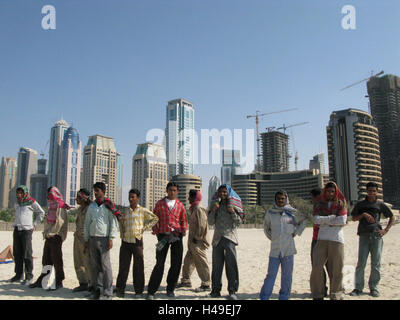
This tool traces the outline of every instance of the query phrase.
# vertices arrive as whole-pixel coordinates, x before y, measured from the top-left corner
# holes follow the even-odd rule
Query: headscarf
[[[190,208],[192,208],[197,205],[201,203],[202,197],[200,190],[197,190],[195,198],[195,201],[191,202]]]
[[[53,224],[56,222],[56,217],[57,209],[60,208],[70,209],[71,207],[67,204],[65,203],[61,194],[59,190],[54,186],[52,187],[51,187],[48,193],[48,206],[49,204],[48,212],[46,220],[48,223]]]
[[[328,181],[325,186],[322,193],[321,198],[323,201],[328,202],[327,197],[327,187],[325,187],[329,184],[333,184],[335,187],[336,192],[334,197],[333,201],[342,201],[344,205],[345,203],[346,205],[346,199],[345,197],[338,187],[336,183],[332,181]]]
[[[86,202],[88,202],[86,203],[90,202],[90,200],[89,196],[88,196],[82,192],[78,192],[77,195],[78,196]]]
[[[20,203],[19,202],[17,203],[21,206],[28,206],[34,203],[35,203],[35,199],[29,196],[29,192],[28,188],[24,185],[22,185],[17,188],[18,189],[16,190],[21,189],[24,191],[24,196]]]
[[[276,203],[276,199],[274,202],[272,207],[269,211],[271,214],[284,213],[289,216],[292,220],[294,226],[295,226],[299,223],[296,222],[296,214],[298,213],[296,209],[292,207],[289,203],[289,198],[287,192],[283,190],[281,190],[275,193],[275,200],[277,195],[278,194],[282,194],[286,196],[286,202],[284,206],[280,208]]]
[[[233,207],[233,208],[239,215],[243,220],[246,214],[243,212],[243,208],[241,199],[238,194],[234,191],[230,185],[226,184],[222,184],[218,189],[218,190],[222,187],[226,188],[228,192],[227,205]],[[216,191],[213,196],[211,200],[210,206],[210,210],[217,202],[218,204],[220,200],[218,191]]]

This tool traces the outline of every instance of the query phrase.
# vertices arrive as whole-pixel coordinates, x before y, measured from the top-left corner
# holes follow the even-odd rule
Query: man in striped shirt
[[[145,281],[144,268],[143,243],[143,232],[152,228],[158,221],[158,217],[152,212],[146,208],[139,205],[138,203],[140,195],[140,191],[136,189],[131,189],[129,192],[129,197],[130,207],[120,221],[121,240],[122,239],[119,258],[119,271],[116,286],[116,295],[119,297],[124,297],[125,288],[129,272],[132,255],[134,260],[133,269],[134,288],[136,296],[140,297],[143,293]]]
[[[173,182],[169,182],[167,186],[167,197],[158,201],[154,209],[154,213],[158,216],[159,220],[157,224],[153,227],[153,234],[157,235],[158,241],[156,255],[156,264],[152,272],[149,282],[147,299],[152,300],[160,285],[162,279],[166,257],[168,253],[168,250],[171,246],[171,264],[167,278],[167,297],[175,297],[174,291],[177,284],[182,263],[183,251],[183,246],[182,239],[185,235],[188,226],[185,207],[177,198],[178,190],[178,185]]]

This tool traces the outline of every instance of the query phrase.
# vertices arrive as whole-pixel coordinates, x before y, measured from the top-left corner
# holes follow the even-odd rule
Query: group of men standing
[[[244,217],[240,198],[229,185],[221,185],[211,200],[208,210],[201,206],[201,194],[199,190],[189,190],[189,228],[185,206],[177,199],[178,185],[173,182],[168,183],[166,190],[167,196],[157,202],[153,212],[139,205],[140,191],[136,189],[129,190],[130,207],[122,213],[106,196],[106,185],[99,181],[93,187],[95,199],[91,202],[89,190],[82,189],[77,193],[76,228],[74,235],[74,264],[79,284],[73,291],[89,291],[89,298],[96,300],[103,294],[104,299],[111,299],[114,294],[124,298],[132,257],[134,288],[137,297],[143,297],[145,284],[143,246],[143,232],[151,229],[158,241],[156,247],[156,261],[147,286],[147,299],[152,300],[159,289],[163,276],[166,257],[170,250],[171,262],[168,272],[166,293],[168,297],[174,297],[176,287],[192,287],[190,278],[195,268],[201,280],[201,286],[194,291],[210,291],[210,297],[221,297],[223,269],[225,265],[228,282],[228,299],[235,300],[239,285],[239,275],[236,251],[238,243],[237,229]],[[33,283],[32,233],[37,224],[44,220],[44,245],[42,261],[43,266],[55,266],[55,286],[49,289],[54,290],[61,288],[64,277],[61,243],[66,239],[68,228],[67,214],[72,210],[64,201],[58,189],[54,187],[48,188],[48,211],[46,215],[37,202],[29,196],[28,188],[21,186],[17,190],[16,216],[14,224],[13,243],[15,266],[15,275],[10,282],[20,281],[31,288],[42,287],[45,270]],[[311,295],[314,300],[321,300],[328,296],[333,300],[344,299],[343,284],[344,243],[343,228],[347,222],[347,201],[334,182],[328,182],[322,190],[312,190],[314,228],[311,249],[312,272],[310,278]],[[264,231],[271,244],[267,276],[260,292],[260,300],[270,299],[278,271],[281,265],[281,288],[278,299],[286,300],[290,298],[294,263],[295,246],[294,237],[302,234],[308,222],[307,218],[290,205],[287,191],[281,190],[276,192],[273,207],[265,213]],[[361,294],[364,286],[364,270],[369,253],[371,253],[371,275],[369,281],[370,294],[374,297],[379,296],[380,265],[383,243],[382,237],[388,232],[393,222],[393,214],[383,202],[377,200],[378,185],[368,182],[366,199],[357,203],[351,213],[352,221],[358,221],[359,253],[355,277],[355,288],[350,295],[356,296]],[[119,268],[116,285],[114,290],[110,252],[119,228],[122,241],[119,254]],[[212,270],[211,276],[206,252],[210,245],[209,234],[209,225],[215,226],[212,242]],[[188,250],[183,260],[183,238],[188,230]],[[390,219],[387,227],[383,230],[380,223],[380,214]],[[181,283],[177,282],[182,268]],[[33,213],[38,215],[33,222]],[[329,291],[326,285],[329,277]]]

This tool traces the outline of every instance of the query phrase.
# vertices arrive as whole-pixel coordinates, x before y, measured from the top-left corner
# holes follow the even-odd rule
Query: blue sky
[[[89,136],[97,133],[114,137],[118,151],[123,154],[125,191],[129,188],[131,177],[131,160],[138,143],[144,142],[148,129],[165,127],[165,107],[168,101],[182,96],[195,104],[195,130],[218,128],[243,129],[255,128],[254,120],[245,119],[247,114],[254,114],[256,110],[267,112],[296,107],[300,110],[266,117],[261,121],[261,128],[310,121],[307,125],[294,127],[295,142],[299,155],[299,169],[307,168],[309,160],[320,151],[327,153],[325,129],[332,111],[350,107],[368,110],[365,82],[341,92],[345,86],[369,76],[371,70],[400,75],[400,2],[396,0],[371,1],[269,0],[153,0],[40,1],[0,0],[0,152],[0,156],[16,156],[20,145],[41,151],[49,140],[50,128],[62,117],[78,129],[84,146]],[[356,30],[343,30],[341,8],[346,5],[353,5],[356,10]],[[53,5],[56,9],[56,30],[42,30],[43,5]],[[218,165],[198,165],[194,173],[203,177],[203,189],[206,190],[210,176],[220,170]]]

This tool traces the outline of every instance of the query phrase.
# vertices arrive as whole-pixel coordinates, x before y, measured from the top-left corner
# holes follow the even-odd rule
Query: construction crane
[[[43,153],[47,151],[47,147],[49,143],[49,140],[48,140],[43,151],[42,149],[40,155],[42,158],[43,159],[44,159],[45,153]],[[47,152],[46,154],[48,154]]]
[[[304,125],[305,124],[310,123],[308,122],[300,122],[302,123],[298,123],[287,126],[286,127],[284,123],[283,126],[276,129],[279,130],[283,129],[284,133],[286,133],[286,129],[296,126]]]
[[[298,153],[295,145],[295,141],[293,131],[291,128],[290,130],[292,138],[293,148],[293,152],[295,156],[294,155],[295,171],[299,170],[298,169],[298,165],[297,167],[298,159]]]
[[[373,77],[375,77],[383,74],[384,72],[383,70],[378,73],[374,75],[372,70],[371,72],[371,76],[369,77],[354,83],[349,85],[345,87],[340,90],[341,91],[345,90],[358,84],[368,80]]]
[[[255,118],[256,120],[256,126],[257,144],[257,171],[260,171],[261,169],[261,164],[260,157],[261,159],[260,148],[260,143],[259,124],[259,118],[267,115],[281,113],[281,112],[285,112],[297,110],[297,108],[291,108],[293,109],[288,109],[282,110],[266,113],[260,113],[260,111],[256,111],[256,114],[254,115],[247,115],[247,119],[251,118]]]

